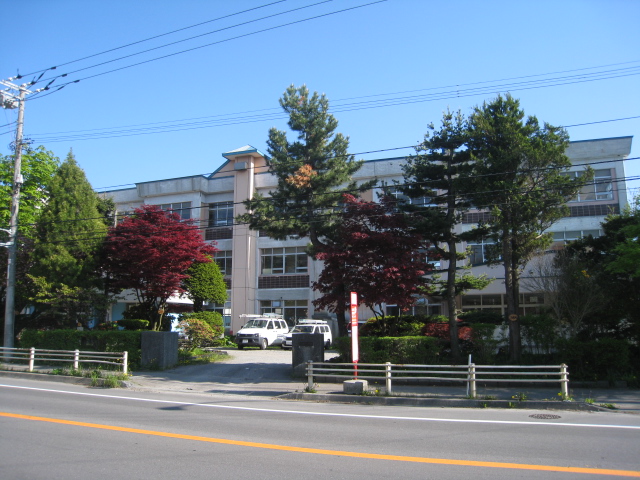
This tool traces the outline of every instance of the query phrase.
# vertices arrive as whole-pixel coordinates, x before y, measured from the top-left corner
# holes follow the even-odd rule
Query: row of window
[[[285,247],[281,248],[266,248],[261,250],[261,275],[296,274],[304,274],[308,272],[308,257],[305,251],[305,247]],[[215,252],[214,257],[223,275],[232,275],[232,250],[222,250]]]

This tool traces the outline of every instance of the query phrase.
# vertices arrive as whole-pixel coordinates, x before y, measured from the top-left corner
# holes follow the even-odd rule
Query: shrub
[[[359,343],[360,363],[381,363],[390,362],[396,364],[434,364],[439,363],[439,356],[442,344],[438,339],[421,336],[415,337],[361,337]],[[351,359],[351,339],[347,337],[340,337],[335,344],[343,359]]]
[[[193,320],[197,320],[205,322],[211,329],[215,338],[223,336],[224,331],[223,318],[221,314],[217,312],[207,311],[203,311],[201,312],[192,312],[180,315],[180,320],[183,321],[189,322]]]
[[[190,319],[181,321],[179,325],[189,340],[188,349],[192,350],[212,343],[214,339],[214,332],[207,322],[196,318],[188,318]]]
[[[495,336],[496,324],[476,323],[471,326],[471,334],[472,350],[474,357],[474,362],[480,364],[494,364],[498,348],[502,342],[503,339]]]
[[[481,323],[498,325],[502,323],[504,319],[500,313],[479,310],[465,312],[457,316],[462,320],[470,324]]]
[[[147,330],[149,327],[149,321],[144,319],[123,319],[118,321],[117,320],[117,325],[122,327],[126,330]]]
[[[413,336],[419,336],[424,325],[426,317],[422,316],[406,315],[398,316],[387,316],[379,318],[374,317],[369,319],[362,327],[360,331],[360,336],[394,337]]]
[[[551,316],[547,314],[541,314],[539,315],[526,315],[521,318],[521,331],[523,343],[527,346],[528,350],[533,354],[549,354],[553,351],[555,344],[559,337],[558,322]]]
[[[561,339],[556,342],[557,351],[554,357],[558,363],[564,363],[568,365],[571,378],[576,379],[597,380],[602,379],[613,380],[621,378],[631,372],[630,350],[628,341],[609,338],[603,338],[595,341],[585,342],[574,339]]]

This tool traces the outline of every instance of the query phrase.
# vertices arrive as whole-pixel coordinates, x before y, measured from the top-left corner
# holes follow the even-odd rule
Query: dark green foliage
[[[428,318],[420,315],[401,315],[399,316],[387,316],[379,318],[374,317],[369,319],[360,329],[359,333],[363,336],[390,337],[417,336],[421,335],[422,329]]]
[[[207,322],[196,318],[189,318],[191,319],[181,321],[179,325],[188,340],[187,350],[192,350],[213,344],[214,338],[214,332]]]
[[[501,338],[495,338],[495,332],[496,328],[495,324],[478,323],[474,323],[471,328],[470,349],[472,354],[473,362],[477,364],[490,365],[495,363],[496,355],[499,347],[502,342]]]
[[[554,356],[558,363],[564,363],[568,365],[571,379],[592,380],[605,380],[612,381],[620,379],[631,373],[638,374],[638,365],[632,366],[630,359],[630,346],[627,341],[608,338],[585,342],[573,339],[567,340],[559,340],[556,345],[557,351]]]
[[[473,164],[468,146],[469,138],[469,130],[463,115],[459,112],[455,115],[448,111],[443,114],[442,124],[439,131],[431,124],[422,144],[416,148],[417,156],[411,157],[403,169],[404,183],[403,192],[414,200],[399,207],[408,213],[408,220],[414,230],[431,243],[436,258],[440,258],[447,263],[446,280],[438,278],[434,281],[435,293],[443,298],[447,305],[449,329],[452,357],[461,359],[461,352],[459,344],[456,297],[470,288],[483,289],[491,282],[485,276],[475,277],[457,264],[467,256],[464,252],[457,251],[460,242],[479,237],[478,229],[460,233],[458,227],[464,215],[471,207],[472,201],[473,185],[470,180]]]
[[[571,164],[565,153],[568,143],[568,135],[563,129],[546,124],[541,126],[536,117],[530,116],[525,119],[525,115],[518,101],[509,95],[503,97],[499,95],[496,99],[475,108],[469,119],[469,150],[475,162],[473,203],[478,208],[490,211],[490,217],[482,227],[497,244],[494,257],[489,259],[490,263],[503,265],[506,303],[506,315],[517,315],[519,308],[520,273],[534,253],[549,246],[552,240],[550,234],[544,232],[556,221],[566,215],[567,209],[566,202],[576,195],[581,185],[593,173],[587,170],[581,179],[572,179],[565,174]],[[512,362],[519,362],[521,353],[520,323],[512,320],[509,324],[509,353]]]
[[[128,352],[129,364],[131,368],[138,368],[141,360],[141,331],[81,331],[68,329],[66,330],[51,330],[47,331],[31,330],[25,330],[20,334],[19,344],[20,348],[32,348],[59,350],[77,350],[107,352]]]
[[[558,341],[560,332],[558,326],[558,321],[549,314],[541,314],[539,315],[526,315],[521,318],[522,337],[530,353],[537,354],[551,354],[557,341]]]
[[[221,314],[217,312],[207,311],[187,313],[180,316],[180,320],[183,321],[189,322],[192,320],[199,320],[204,322],[210,327],[213,332],[215,338],[222,336],[224,331],[223,318]]]
[[[498,325],[502,323],[504,319],[502,315],[498,313],[494,312],[490,312],[483,310],[477,310],[473,311],[465,312],[457,316],[465,322],[470,324],[481,323],[491,323],[495,325]]]
[[[117,321],[117,325],[122,327],[126,330],[131,330],[133,331],[138,330],[147,330],[149,326],[149,321],[144,319],[124,319]]]
[[[382,363],[389,362],[395,364],[439,364],[442,343],[439,339],[428,337],[421,336],[417,337],[363,337],[359,339],[360,363]],[[340,352],[343,359],[350,358],[351,352],[351,339],[347,337],[340,337],[335,345]]]

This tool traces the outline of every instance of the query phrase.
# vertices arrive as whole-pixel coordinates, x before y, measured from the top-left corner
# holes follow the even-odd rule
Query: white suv
[[[324,344],[325,348],[330,348],[332,341],[332,335],[331,330],[326,321],[309,319],[303,319],[298,321],[297,325],[292,328],[290,332],[285,335],[281,345],[283,349],[292,348],[292,335],[295,333],[322,333],[324,336]]]
[[[255,346],[264,350],[268,346],[281,344],[283,336],[288,331],[288,327],[281,315],[269,314],[263,315],[240,315],[248,320],[245,325],[237,332],[236,341],[238,349],[242,349],[246,346]]]

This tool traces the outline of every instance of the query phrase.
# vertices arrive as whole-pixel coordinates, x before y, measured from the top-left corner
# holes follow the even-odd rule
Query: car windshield
[[[245,324],[243,328],[265,328],[267,324],[268,320],[260,319],[252,319]]]
[[[314,326],[308,326],[298,325],[293,328],[292,333],[313,333]]]

